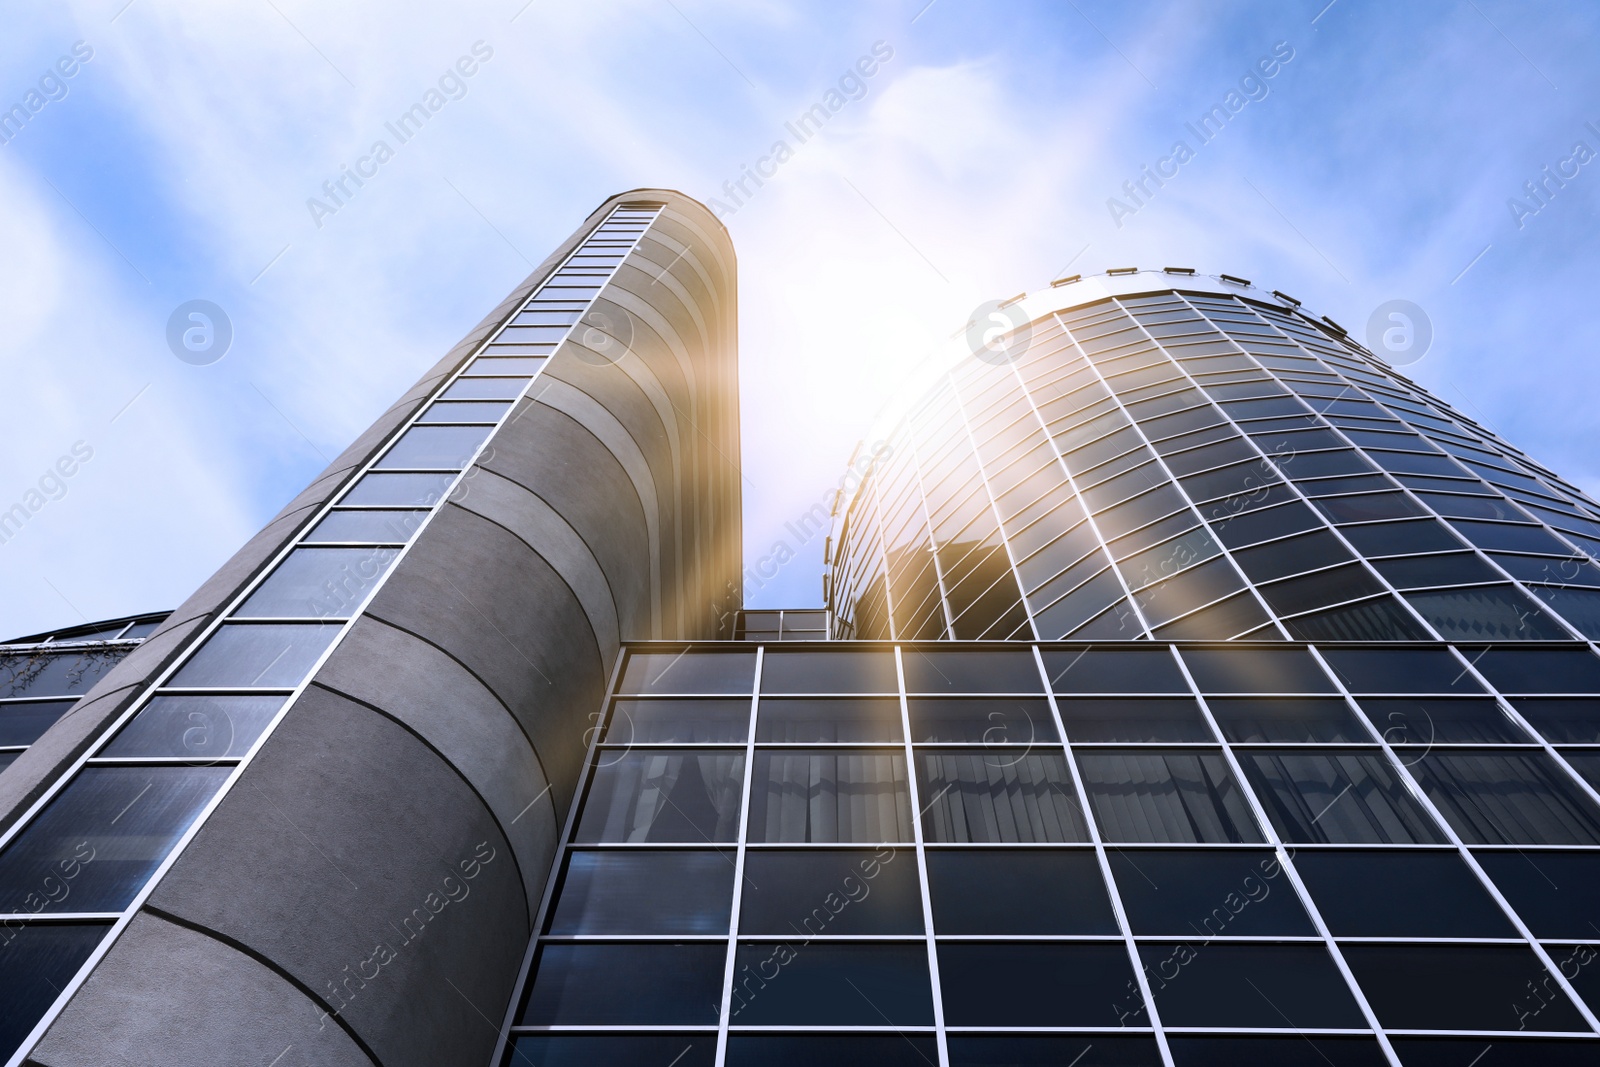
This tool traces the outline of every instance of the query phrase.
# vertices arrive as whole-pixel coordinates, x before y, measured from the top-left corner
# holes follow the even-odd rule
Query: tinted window
[[[905,760],[903,753],[868,750],[758,750],[752,780],[748,835],[753,842],[837,842],[873,843],[909,841],[913,836]]]
[[[628,693],[662,693],[749,694],[753,689],[755,653],[729,653],[685,652],[681,653],[636,653],[629,656],[617,691]]]
[[[893,698],[850,698],[816,699],[763,697],[759,705],[756,739],[761,742],[789,743],[848,742],[902,742],[900,701]]]
[[[1228,740],[1238,742],[1355,742],[1372,741],[1371,736],[1343,700],[1326,698],[1213,698],[1207,701],[1208,707]]]
[[[915,1026],[933,1023],[927,949],[924,943],[827,943],[814,941],[797,949],[785,942],[750,942],[738,946],[730,1018],[733,1025]],[[762,980],[776,971],[776,977]]]
[[[1312,936],[1315,932],[1277,858],[1272,852],[1248,850],[1174,850],[1116,849],[1107,853],[1133,933],[1142,935],[1208,938],[1223,936]]]
[[[1324,530],[1236,552],[1234,558],[1246,575],[1256,582],[1262,582],[1331,565],[1352,558],[1350,553],[1331,532]]]
[[[1153,1037],[1086,1035],[1035,1036],[1023,1035],[1001,1036],[951,1034],[948,1039],[950,1067],[1059,1067],[1066,1064],[1075,1067],[1159,1067],[1163,1062]]]
[[[305,539],[309,542],[354,542],[405,543],[417,529],[429,512],[424,511],[362,510],[340,510],[329,513]]]
[[[42,652],[0,657],[0,697],[46,697],[82,693],[89,689],[123,657],[124,651],[97,651],[82,650],[59,653]]]
[[[0,704],[0,746],[15,746],[30,745],[76,703],[76,698],[62,700],[22,702]]]
[[[1207,1037],[1173,1036],[1168,1039],[1175,1067],[1384,1067],[1389,1063],[1377,1041],[1368,1038],[1346,1038],[1319,1036],[1275,1037]]]
[[[92,766],[84,768],[0,854],[0,908],[9,913],[66,912],[114,912],[124,910],[231,772],[232,767]]]
[[[715,1026],[718,1020],[727,950],[724,944],[590,944],[547,944],[541,949],[519,1023],[526,1025],[663,1024]]]
[[[1496,688],[1505,693],[1551,693],[1600,694],[1600,660],[1585,650],[1523,649],[1492,648],[1484,651],[1464,650],[1468,659]]]
[[[1600,844],[1600,809],[1544,752],[1433,751],[1421,757],[1410,769],[1426,793],[1464,841],[1470,844]]]
[[[1170,652],[1166,649],[1128,650],[1086,649],[1075,651],[1044,652],[1045,667],[1055,692],[1065,694],[1088,693],[1188,693],[1188,686]]]
[[[1508,717],[1495,701],[1486,699],[1385,699],[1366,697],[1359,701],[1361,708],[1390,745],[1476,743],[1528,743],[1533,740]]]
[[[1296,649],[1184,649],[1182,655],[1202,693],[1331,693],[1337,690],[1308,651]]]
[[[1429,519],[1417,521],[1345,527],[1341,532],[1362,554],[1368,557],[1444,551],[1461,548],[1461,542],[1441,523]]]
[[[733,855],[713,851],[577,850],[571,853],[548,932],[559,935],[608,934],[727,934],[734,876]]]
[[[1568,851],[1559,852],[1518,850],[1514,851],[1478,851],[1473,854],[1536,937],[1594,939],[1600,927],[1600,896],[1594,889],[1600,882],[1600,853]]]
[[[171,685],[185,687],[245,687],[290,688],[299,684],[340,630],[340,624],[241,624],[224,624],[214,632],[170,681]]]
[[[1079,842],[1089,838],[1064,755],[1051,753],[992,750],[980,752],[919,752],[919,792],[925,809],[922,816],[924,836],[929,842],[954,843]]]
[[[9,1055],[21,1044],[108,931],[109,924],[40,924],[10,925],[0,949],[0,995],[4,995],[5,1011],[0,1016],[0,1047]]]
[[[945,1019],[951,1026],[1118,1026],[1133,1012],[1143,1012],[1136,993],[1120,1008],[1114,998],[1132,986],[1132,973],[1126,949],[1119,943],[1075,944],[1068,943],[1024,944],[941,943],[938,950]]]
[[[1517,711],[1549,740],[1558,743],[1600,743],[1600,700],[1519,699],[1511,701]]]
[[[907,649],[903,653],[907,692],[935,693],[1042,692],[1042,686],[1036,663],[1029,652],[947,652]]]
[[[1547,977],[1547,972],[1530,948],[1522,947],[1474,945],[1400,945],[1346,944],[1340,949],[1383,1026],[1398,1029],[1480,1030],[1587,1030],[1577,1010]]]
[[[1481,1038],[1435,1039],[1395,1036],[1391,1041],[1405,1067],[1460,1067],[1463,1063],[1477,1067],[1587,1067],[1593,1062],[1594,1044],[1589,1041],[1546,1039],[1515,1039],[1496,1036],[1492,1041]]]
[[[203,759],[244,755],[284,704],[286,697],[275,695],[243,696],[178,696],[162,695],[154,697],[103,751],[106,756],[168,756]]]
[[[418,506],[431,505],[440,500],[455,478],[455,474],[387,473],[368,473],[361,478],[339,503],[347,505],[376,506]]]
[[[1464,666],[1450,653],[1442,649],[1325,649],[1322,653],[1329,665],[1352,693],[1446,693],[1457,692],[1478,693],[1484,691]]]
[[[604,738],[607,744],[700,743],[743,743],[748,735],[750,712],[749,699],[721,700],[710,699],[690,700],[665,699],[651,700],[616,700]]]
[[[1283,840],[1298,842],[1366,843],[1429,843],[1443,840],[1430,817],[1402,783],[1399,774],[1380,752],[1370,751],[1241,751],[1240,762],[1263,807]]]
[[[468,462],[491,431],[489,426],[414,426],[404,433],[394,445],[374,466],[381,468],[411,468],[427,470],[459,470]],[[472,392],[471,387],[500,385],[495,382],[466,383],[458,382],[451,390],[466,388],[463,392]],[[520,381],[507,383],[514,391],[511,395],[519,394],[526,383]],[[491,398],[501,395],[489,389],[481,398]],[[462,395],[461,399],[476,399],[480,397]]]
[[[1043,699],[1014,698],[1010,699],[939,699],[911,698],[908,703],[913,742],[970,742],[996,746],[1059,741],[1049,704]]]
[[[1170,751],[1080,751],[1076,754],[1090,801],[1105,840],[1122,842],[1185,843],[1260,842],[1261,838],[1247,804],[1219,754]]]
[[[605,1064],[609,1067],[657,1067],[672,1062],[677,1067],[710,1067],[715,1062],[716,1034],[677,1033],[668,1035],[583,1035],[561,1034],[523,1035],[514,1039],[509,1063],[515,1067],[590,1067],[594,1064]]]
[[[807,937],[856,934],[921,934],[924,930],[916,858],[912,852],[885,848],[875,850],[749,850],[746,855],[739,932],[747,934],[777,934]]]
[[[1106,699],[1062,698],[1057,704],[1070,740],[1077,742],[1203,742],[1216,740],[1200,711],[1199,704],[1190,698],[1142,699],[1138,698]]]
[[[763,662],[761,687],[763,693],[894,693],[899,690],[893,655],[889,653],[820,652],[803,654],[768,649]]]
[[[939,1061],[935,1037],[924,1034],[747,1034],[730,1034],[728,1041],[726,1062],[729,1067],[816,1067],[820,1064],[848,1067],[926,1067]],[[662,1059],[652,1067],[661,1067],[668,1062]],[[608,1062],[595,1059],[594,1064]]]
[[[1118,930],[1095,855],[1091,852],[1062,850],[963,850],[929,849],[926,858],[936,930],[942,934],[1116,934]]]
[[[667,750],[653,752],[601,753],[577,832],[577,840],[588,842],[719,842],[735,840],[743,782],[744,752]]]
[[[1331,931],[1338,936],[1375,937],[1517,937],[1514,927],[1475,875],[1455,852],[1300,850],[1293,860]]]
[[[329,618],[350,616],[381,578],[399,552],[393,547],[363,547],[359,548],[298,548],[291,552],[234,614],[243,617],[294,617]]]
[[[1365,1025],[1363,1016],[1327,951],[1321,945],[1248,945],[1213,942],[1202,947],[1179,944],[1140,945],[1140,952],[1163,1023],[1168,1026],[1294,1028],[1358,1028]]]

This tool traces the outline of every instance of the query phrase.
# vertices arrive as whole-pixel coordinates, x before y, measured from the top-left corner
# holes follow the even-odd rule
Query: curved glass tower
[[[1001,309],[1012,329],[976,350],[960,342],[929,389],[887,422],[873,467],[842,515],[832,576],[837,636],[854,638],[1061,639],[1529,640],[1600,637],[1600,506],[1488,430],[1421,389],[1294,299],[1233,278],[1168,269],[1068,279]]]

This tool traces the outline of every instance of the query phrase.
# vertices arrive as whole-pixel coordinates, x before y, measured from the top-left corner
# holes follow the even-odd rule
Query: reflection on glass
[[[619,756],[601,751],[576,838],[585,842],[725,842],[735,840],[743,781],[744,752],[678,751],[629,752]]]
[[[307,543],[350,542],[404,544],[418,529],[429,512],[422,510],[372,510],[337,510],[328,514],[306,537]]]
[[[1207,704],[1229,742],[1323,743],[1334,742],[1370,742],[1372,737],[1342,699],[1288,698],[1211,698]]]
[[[903,740],[899,700],[892,698],[850,697],[836,698],[787,698],[763,697],[759,704],[756,738],[758,742],[774,743],[871,742],[898,742]]]
[[[398,548],[373,546],[344,548],[295,548],[234,613],[239,617],[280,617],[339,618],[352,616],[398,555]]]
[[[548,932],[555,935],[640,934],[725,935],[728,931],[734,875],[733,855],[714,851],[606,851],[576,850],[569,854],[566,872]]]
[[[1300,842],[1371,843],[1426,843],[1444,840],[1432,821],[1401,781],[1399,775],[1380,753],[1372,751],[1331,751],[1282,750],[1240,753],[1241,766],[1283,840]]]
[[[454,480],[455,474],[411,473],[368,473],[362,477],[340,501],[342,505],[361,506],[428,506],[438,502]]]
[[[680,653],[634,653],[629,655],[617,690],[623,693],[658,693],[751,694],[754,682],[755,653],[684,652]]]
[[[783,943],[755,942],[738,946],[735,974],[777,975],[760,988],[735,981],[729,1021],[734,1025],[889,1026],[925,1026],[933,1023],[927,947],[919,943],[830,943],[813,941],[797,952]]]
[[[717,1037],[715,1033],[689,1033],[667,1034],[573,1034],[559,1033],[518,1036],[513,1040],[509,1062],[512,1067],[591,1067],[595,1064],[604,1064],[608,1067],[659,1067],[669,1063],[677,1067],[712,1067],[715,1061]]]
[[[1107,742],[1212,742],[1216,740],[1194,700],[1180,698],[1170,699],[1108,698],[1094,699],[1077,698],[1058,700],[1058,707],[1070,741],[1084,743]]]
[[[914,742],[979,743],[992,746],[1025,745],[1060,740],[1046,700],[1025,698],[951,699],[910,698],[908,706]]]
[[[929,849],[926,858],[936,930],[946,935],[1103,934],[1119,933],[1095,854],[1084,850],[1050,849],[1003,850]]]
[[[124,757],[178,757],[197,760],[244,756],[288,698],[280,695],[157,695],[141,710],[106,748],[102,755]]]
[[[66,700],[32,701],[0,704],[0,746],[15,746],[30,745],[77,702],[75,698]]]
[[[646,744],[667,743],[690,744],[744,743],[749,731],[750,703],[748,699],[725,700],[711,699],[662,699],[644,700],[620,699],[615,702],[604,739],[607,744]]]
[[[1411,772],[1460,837],[1469,844],[1600,845],[1600,808],[1542,752],[1447,751],[1433,750],[1411,766]]]
[[[238,687],[291,688],[298,685],[341,628],[339,623],[285,623],[255,624],[224,624],[204,643],[168,683],[173,686],[231,688]]]
[[[752,782],[752,793],[748,835],[751,842],[842,842],[875,843],[912,840],[911,814],[904,755],[895,752],[834,750],[801,751],[769,750],[757,752]]]
[[[860,934],[911,935],[924,933],[916,855],[904,849],[880,848],[876,850],[809,849],[803,850],[751,849],[746,854],[740,912],[740,933],[810,937]]]
[[[1258,842],[1262,839],[1245,800],[1220,754],[1126,750],[1121,752],[1087,751],[1076,753],[1086,789],[1105,840],[1124,842]]]
[[[417,425],[407,430],[393,446],[374,466],[381,468],[395,469],[412,468],[427,470],[459,470],[467,463],[491,431],[487,426],[437,426]],[[499,384],[498,380],[484,379],[469,384]],[[452,389],[470,383],[458,382]],[[516,382],[518,390],[526,383]]]
[[[1016,842],[1071,842],[1088,840],[1087,829],[1064,757],[1058,753],[1026,753],[998,750],[985,752],[925,751],[919,754],[919,787],[924,808],[923,827],[927,841],[957,843]]]
[[[717,1025],[727,948],[721,942],[705,944],[547,944],[541,949],[519,1023],[526,1025]]]
[[[0,1015],[0,1052],[9,1057],[20,1045],[94,950],[109,929],[109,923],[72,923],[68,924],[32,924],[10,926],[0,941],[0,995],[6,1007]]]
[[[228,767],[138,767],[88,766],[0,853],[0,913],[120,911],[125,908],[232,770]]]

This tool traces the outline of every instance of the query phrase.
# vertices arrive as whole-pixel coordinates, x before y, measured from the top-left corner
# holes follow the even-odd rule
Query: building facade
[[[2,648],[19,742],[0,780],[0,976],[8,995],[0,1036],[10,1065],[192,1064],[705,1067],[785,1064],[1554,1067],[1600,1062],[1600,608],[1600,505],[1354,345],[1337,326],[1241,279],[1162,270],[1070,279],[1000,306],[1003,329],[955,347],[868,437],[829,542],[827,611],[741,608],[735,286],[732,245],[709,211],[677,193],[643,189],[611,199],[248,546],[172,615]],[[108,642],[93,672],[65,660],[95,636]]]

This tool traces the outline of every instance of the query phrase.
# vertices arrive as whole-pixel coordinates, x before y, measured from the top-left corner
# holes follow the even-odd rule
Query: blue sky
[[[1385,300],[1410,299],[1432,320],[1433,348],[1409,370],[1425,385],[1580,484],[1600,489],[1596,275],[1600,161],[1584,164],[1540,205],[1523,188],[1599,140],[1600,72],[1593,59],[1600,9],[1590,4],[1288,2],[786,3],[781,0],[324,4],[298,0],[103,0],[11,5],[0,41],[0,109],[21,102],[80,40],[93,52],[0,152],[0,505],[43,503],[0,549],[0,636],[175,605],[215,569],[610,193],[652,184],[723,202],[739,257],[746,561],[754,562],[836,482],[848,455],[898,381],[983,301],[1041,287],[1062,272],[1174,265],[1238,274],[1292,294],[1358,333]],[[478,43],[490,52],[447,105],[334,215],[315,220],[305,204]],[[722,192],[878,42],[892,52],[863,88],[742,204]],[[175,359],[164,338],[170,313],[191,298],[220,304],[235,330],[227,356],[203,367]],[[751,600],[758,607],[818,602],[821,543],[812,542]],[[1205,144],[1188,130],[1275,49],[1293,52]],[[1141,205],[1122,192],[1184,139],[1194,155]]]

